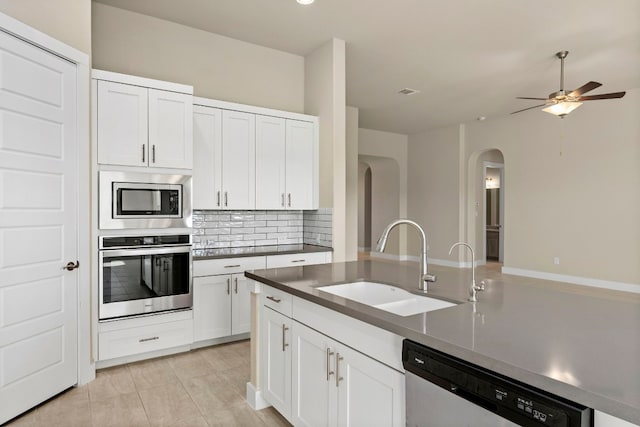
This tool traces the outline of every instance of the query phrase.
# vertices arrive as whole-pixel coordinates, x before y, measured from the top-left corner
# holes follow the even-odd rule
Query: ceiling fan
[[[618,98],[622,98],[626,92],[618,92],[596,95],[584,96],[582,95],[603,85],[597,82],[591,81],[576,89],[567,93],[564,89],[564,61],[569,52],[567,51],[561,51],[555,54],[561,61],[560,90],[549,94],[548,98],[524,97],[517,97],[517,99],[536,100],[546,101],[545,103],[513,112],[510,114],[514,114],[528,110],[541,107],[546,106],[543,111],[553,114],[562,118],[581,105],[583,101],[587,101]]]

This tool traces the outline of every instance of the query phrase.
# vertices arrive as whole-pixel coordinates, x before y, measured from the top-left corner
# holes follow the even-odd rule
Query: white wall
[[[0,0],[0,11],[42,32],[87,54],[91,53],[91,0]]]
[[[485,150],[498,149],[503,153],[505,168],[505,222],[504,265],[509,268],[640,285],[640,166],[640,89],[633,89],[621,100],[589,102],[563,120],[538,110],[428,132],[409,137],[409,215],[424,219],[431,247],[430,256],[437,258],[445,257],[450,245],[462,231],[464,240],[473,241],[477,239],[475,203],[480,196],[477,170],[479,157]],[[560,265],[553,264],[553,257],[560,257]],[[461,191],[460,179],[467,183]]]
[[[428,257],[430,261],[437,260],[457,262],[457,256],[448,256],[448,251],[452,244],[460,240],[461,178],[460,162],[461,150],[459,142],[461,128],[452,126],[415,135],[409,136],[408,153],[408,216],[422,225],[425,230],[429,247]],[[418,236],[413,233],[409,235],[409,250],[415,254],[420,249]]]
[[[407,174],[408,136],[400,134],[360,128],[358,139],[358,151],[359,157],[372,167],[372,208],[371,242],[373,246],[387,224],[398,217],[407,217]],[[393,231],[385,253],[404,256],[406,253],[407,228],[403,226]],[[411,252],[412,257],[417,254]],[[388,159],[389,163],[382,161]]]
[[[194,86],[194,94],[198,96],[295,112],[304,112],[304,58],[299,56],[218,35],[167,21],[93,2],[92,18],[93,24],[93,64],[95,68],[186,84]]]
[[[346,107],[346,159],[345,163],[346,171],[346,192],[345,196],[346,200],[345,239],[345,261],[352,261],[357,260],[358,236],[358,124],[359,112],[357,108],[353,107]]]
[[[505,157],[505,265],[509,267],[627,283],[640,284],[640,169],[640,89],[634,89],[620,100],[589,102],[564,119],[535,110],[520,114],[468,125],[466,135],[467,158],[472,159],[474,153],[490,148],[499,148]],[[552,259],[560,257],[560,264],[555,266]]]
[[[346,90],[345,41],[332,39],[305,57],[305,113],[319,116],[320,130],[319,156],[320,166],[320,174],[319,203],[321,208],[333,208],[333,259],[337,262],[345,261],[347,255],[346,242],[346,189],[347,185],[346,170]]]

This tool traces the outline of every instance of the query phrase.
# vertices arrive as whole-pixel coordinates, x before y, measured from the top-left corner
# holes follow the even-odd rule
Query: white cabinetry
[[[222,201],[222,209],[255,209],[255,115],[242,112],[224,110],[222,116],[222,188],[223,192]]]
[[[265,268],[265,257],[230,258],[194,261],[194,300],[193,304],[194,318],[194,338],[195,342],[248,333],[250,329],[250,293],[248,282],[243,273],[246,270]]]
[[[317,117],[201,98],[195,98],[194,103],[194,165],[193,169],[194,205],[195,209],[316,209],[318,205],[318,123]]]
[[[314,207],[313,200],[314,169],[316,165],[316,155],[314,143],[314,123],[259,115],[256,119],[256,208],[261,209],[310,209]]]
[[[222,110],[215,108],[194,105],[194,135],[193,139],[194,147],[193,178],[193,206],[197,209],[222,209]]]
[[[292,420],[295,425],[315,426],[320,425],[371,425],[402,426],[404,422],[403,412],[404,398],[404,378],[403,374],[297,322],[293,322],[293,383]]]
[[[261,313],[261,335],[260,339],[261,345],[260,371],[264,397],[286,418],[290,419],[291,409],[291,329],[292,319],[263,305]]]
[[[387,332],[337,313],[295,297],[281,290],[263,285],[261,299],[260,340],[259,349],[260,382],[264,398],[294,425],[301,426],[373,425],[404,426],[404,376],[401,371],[400,349],[402,337]],[[394,353],[390,357],[383,351],[373,349],[385,344]],[[321,332],[333,330],[342,341]],[[383,363],[362,353],[377,355]],[[389,366],[400,366],[396,370]]]
[[[114,364],[103,362],[126,357],[133,357],[133,359],[123,360],[116,363],[123,363],[145,357],[134,357],[137,355],[189,345],[193,342],[193,322],[191,309],[169,313],[102,322],[98,326],[98,360],[102,362],[102,367]]]
[[[255,205],[255,115],[241,112],[196,105],[194,109],[193,123],[194,127],[194,149],[196,154],[193,167],[193,204],[196,209],[253,209]]]
[[[191,169],[193,152],[193,100],[191,87],[102,71],[94,70],[93,75],[95,82],[95,117],[97,133],[98,155],[98,163],[127,166]]]
[[[319,264],[327,263],[331,262],[332,254],[331,252],[308,252],[304,253],[287,254],[277,255],[271,255],[266,257],[266,268],[277,268],[293,266],[299,266]]]

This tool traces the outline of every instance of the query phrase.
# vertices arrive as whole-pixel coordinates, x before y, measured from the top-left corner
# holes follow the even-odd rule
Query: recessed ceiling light
[[[296,0],[299,4],[303,5],[307,5],[311,4],[316,0]]]

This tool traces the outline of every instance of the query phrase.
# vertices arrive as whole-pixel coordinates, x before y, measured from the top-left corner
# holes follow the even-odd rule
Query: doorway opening
[[[375,248],[377,240],[386,225],[392,220],[398,218],[400,202],[400,170],[397,161],[390,158],[366,155],[360,155],[358,170],[358,259],[367,259],[373,256],[380,257]],[[399,233],[392,233],[384,255],[394,257],[399,257],[400,238]]]
[[[503,263],[504,257],[504,190],[505,186],[504,173],[504,163],[488,161],[483,161],[483,217],[482,223],[484,231],[483,235],[485,260],[487,263],[494,262]]]

